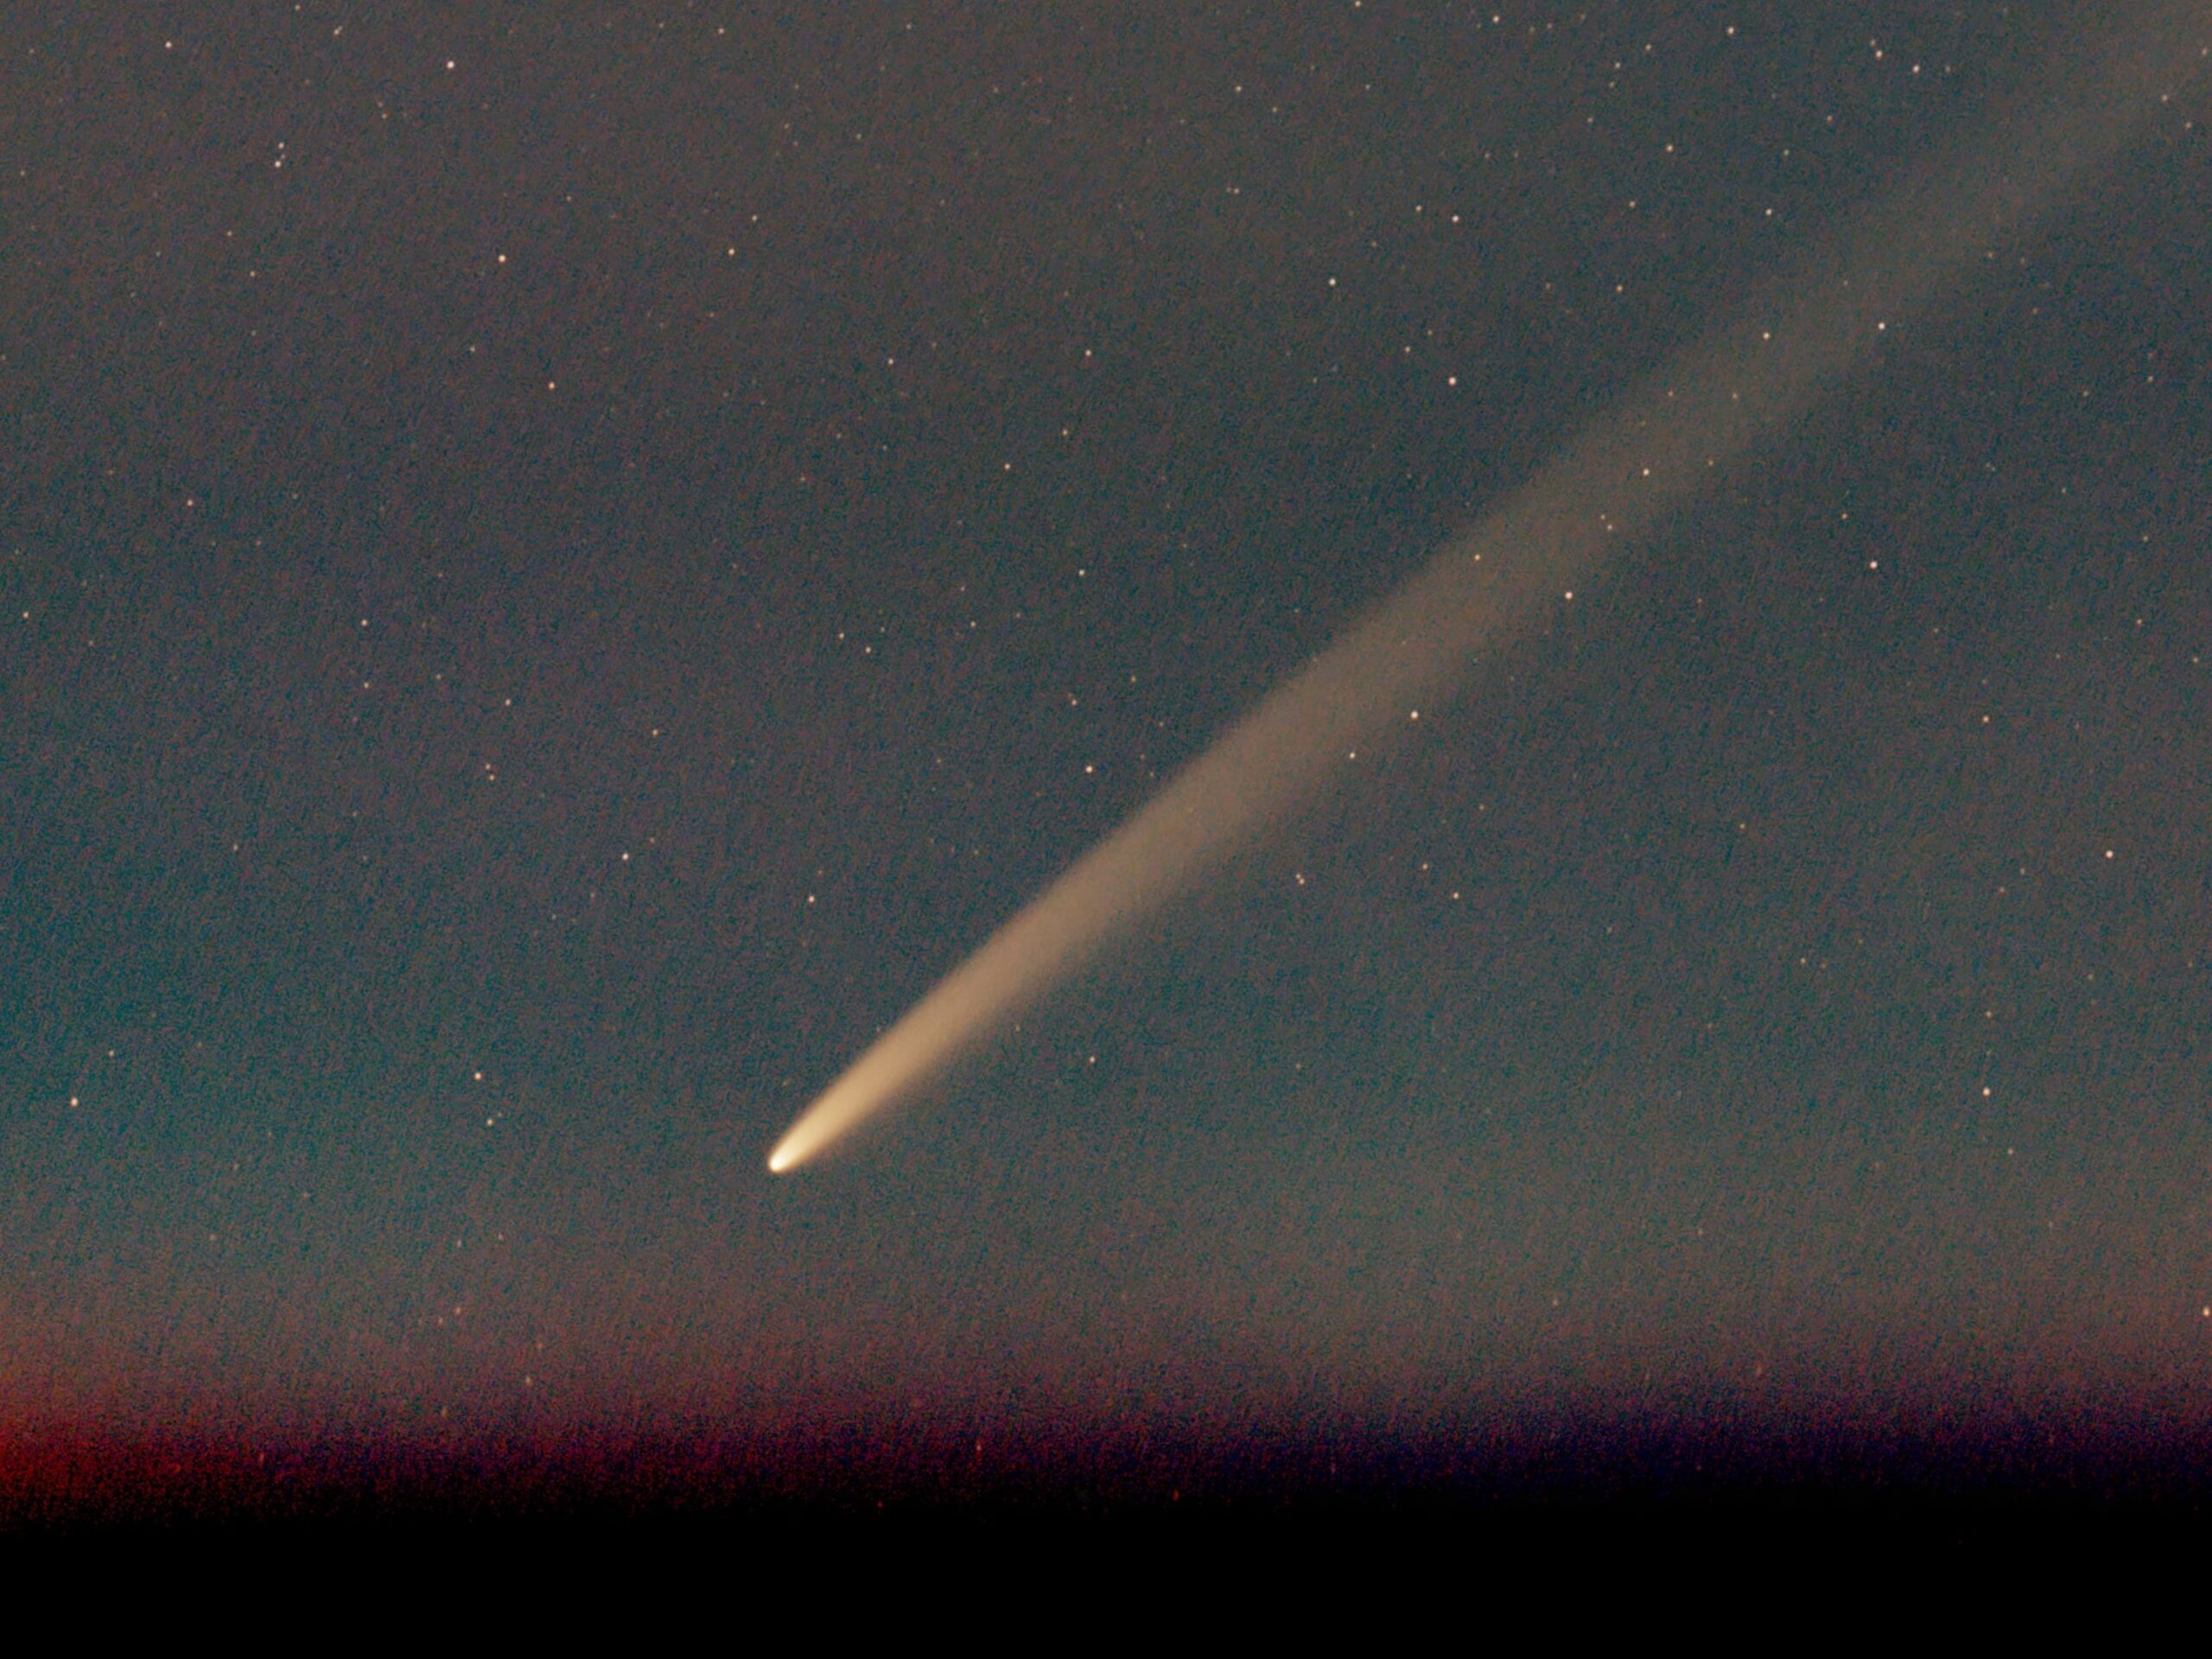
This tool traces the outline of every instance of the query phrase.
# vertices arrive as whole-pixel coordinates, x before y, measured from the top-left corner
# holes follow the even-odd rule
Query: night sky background
[[[855,1432],[1096,1446],[1139,1435],[1429,1446],[1628,1422],[2098,1437],[2212,1428],[2212,126],[2185,83],[2086,200],[1888,336],[1875,362],[1348,778],[1338,793],[880,1128],[794,1179],[766,1175],[767,1145],[867,1042],[1185,760],[1782,260],[2064,70],[2085,13],[2069,4],[1510,4],[362,6],[0,6],[0,1430],[419,1444]]]

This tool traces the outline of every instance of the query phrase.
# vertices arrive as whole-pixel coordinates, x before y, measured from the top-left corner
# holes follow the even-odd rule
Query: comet
[[[1448,697],[1478,654],[1538,625],[1757,448],[1778,439],[1825,391],[1874,365],[1935,302],[2068,202],[2164,111],[2205,60],[2209,8],[2197,1],[2150,8],[2140,29],[2095,54],[2078,45],[2056,91],[1923,165],[1897,189],[1765,280],[1740,312],[1656,369],[1499,504],[1450,539],[1423,568],[1215,741],[1120,827],[1077,861],[887,1030],[793,1122],[767,1157],[771,1172],[791,1173],[929,1084],[1133,928],[1351,777],[1349,760]]]

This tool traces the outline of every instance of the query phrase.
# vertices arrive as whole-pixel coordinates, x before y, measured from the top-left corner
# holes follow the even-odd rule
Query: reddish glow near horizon
[[[1742,315],[1666,363],[1502,504],[1448,543],[1429,564],[1192,762],[1135,816],[1072,866],[899,1020],[794,1122],[768,1156],[772,1172],[789,1173],[930,1081],[1137,923],[1345,777],[1346,757],[1446,693],[1476,652],[1572,598],[1613,554],[1692,499],[1711,478],[1807,408],[1825,388],[1899,342],[1899,331],[1964,273],[2019,237],[2131,139],[2202,55],[2192,37],[2208,15],[2202,3],[2166,6],[2154,22],[2069,80],[2063,109],[2026,115],[1923,168],[1909,184],[1770,281]]]

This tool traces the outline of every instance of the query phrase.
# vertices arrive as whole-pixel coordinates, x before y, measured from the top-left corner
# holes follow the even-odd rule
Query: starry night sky
[[[1285,831],[856,1146],[791,1179],[764,1173],[767,1145],[879,1031],[1228,722],[1785,258],[2064,72],[2082,11],[2059,4],[1141,5],[360,6],[5,7],[0,65],[0,1414],[11,1421],[498,1427],[891,1413],[966,1422],[1433,1425],[1495,1409],[2055,1411],[2203,1419],[2212,1295],[2212,129],[2186,80],[2089,196],[1886,339],[1873,365],[1781,434]]]

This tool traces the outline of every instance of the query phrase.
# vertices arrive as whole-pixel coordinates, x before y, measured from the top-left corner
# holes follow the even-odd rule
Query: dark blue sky
[[[1897,334],[1873,365],[1624,557],[1590,601],[1508,647],[1349,788],[847,1154],[785,1183],[761,1172],[771,1139],[879,1030],[1231,718],[1792,252],[2065,72],[2075,7],[1426,8],[1346,3],[1198,8],[349,8],[14,10],[0,87],[0,1410],[10,1418],[503,1426],[694,1410],[740,1421],[872,1405],[1001,1420],[1052,1401],[1083,1421],[1450,1421],[1501,1400],[1948,1401],[1955,1410],[2200,1410],[2206,1319],[2212,620],[2212,154],[2186,83],[2091,196]]]

